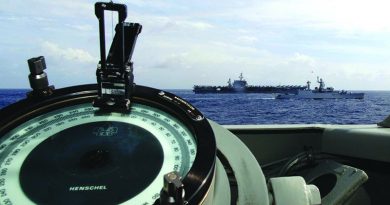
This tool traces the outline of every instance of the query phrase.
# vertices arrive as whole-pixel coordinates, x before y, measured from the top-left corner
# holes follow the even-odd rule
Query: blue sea
[[[195,94],[190,90],[167,90],[187,100],[196,107],[208,118],[225,125],[232,124],[311,124],[315,123],[330,124],[375,124],[386,118],[390,113],[390,91],[362,91],[366,93],[364,99],[333,99],[313,100],[301,99],[279,100],[268,94]],[[0,109],[25,97],[28,90],[12,89],[0,89]]]

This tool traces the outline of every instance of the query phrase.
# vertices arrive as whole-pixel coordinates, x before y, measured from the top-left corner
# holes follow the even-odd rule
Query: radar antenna
[[[98,87],[98,96],[93,103],[94,106],[104,110],[117,111],[130,111],[130,99],[132,95],[134,85],[133,66],[131,59],[135,44],[139,33],[141,32],[142,26],[137,23],[130,23],[124,22],[127,16],[127,10],[126,5],[122,4],[97,2],[95,5],[95,14],[99,21],[100,49],[100,61],[96,71]],[[115,29],[115,34],[107,57],[106,59],[105,35],[104,12],[105,10],[118,12],[118,23]]]

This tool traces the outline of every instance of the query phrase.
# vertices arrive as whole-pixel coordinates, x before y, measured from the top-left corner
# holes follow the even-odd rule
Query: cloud
[[[250,84],[301,84],[320,75],[331,85],[336,87],[349,88],[343,83],[348,81],[350,88],[361,86],[363,76],[367,76],[371,87],[379,87],[388,82],[389,52],[390,14],[388,10],[390,2],[383,0],[342,0],[315,1],[309,0],[296,0],[232,1],[193,1],[184,2],[159,0],[155,1],[136,0],[131,2],[119,0],[128,5],[128,21],[141,23],[144,29],[138,39],[133,58],[135,66],[136,78],[154,87],[177,88],[190,88],[194,84],[208,83],[215,84],[225,84],[228,78],[234,78],[242,71]],[[48,57],[47,62],[54,67],[59,79],[67,75],[79,74],[78,78],[93,78],[99,54],[98,23],[93,11],[93,1],[70,1],[66,0],[52,1],[36,0],[32,2],[14,0],[0,6],[0,26],[4,28],[0,43],[2,56],[10,56],[9,62],[24,62],[25,57],[39,53]],[[0,67],[7,67],[4,61]],[[105,31],[110,32],[109,25]],[[316,71],[315,76],[310,71]],[[12,50],[16,51],[9,55]]]
[[[254,43],[258,41],[258,38],[253,36],[248,36],[244,35],[246,36],[240,36],[239,35],[238,40],[244,43]]]
[[[158,33],[167,32],[171,33],[174,32],[180,32],[197,31],[206,31],[214,28],[215,26],[210,23],[198,20],[187,20],[186,17],[178,16],[170,16],[152,15],[154,14],[149,15],[141,14],[136,21],[142,24],[146,32]]]
[[[65,24],[65,26],[69,27],[69,28],[84,32],[93,32],[93,30],[94,26],[89,24],[71,24],[67,23],[69,24]]]
[[[65,17],[69,18],[78,17],[88,17],[94,12],[93,2],[81,1],[77,1],[61,0],[53,1],[37,0],[29,2],[18,0],[12,0],[2,4],[0,8],[0,13],[6,14],[10,12],[14,13],[17,16],[26,16],[42,18],[46,18]]]
[[[311,67],[314,67],[316,64],[316,60],[312,57],[299,53],[294,53],[294,55],[292,57],[288,58],[287,63],[299,63],[307,65]]]
[[[191,66],[189,59],[190,58],[191,58],[188,53],[176,53],[168,56],[159,60],[156,64],[151,66],[152,67],[162,69],[166,69],[172,71],[172,70],[181,69],[189,69]]]
[[[91,54],[86,51],[82,49],[76,48],[63,48],[61,47],[57,44],[51,42],[45,41],[44,41],[41,46],[44,52],[45,51],[49,57],[50,56],[60,59],[79,62],[82,63],[96,63],[97,61]]]
[[[174,23],[185,28],[194,29],[205,30],[213,28],[214,26],[208,23],[197,21],[190,21],[180,20],[182,21],[177,21]]]
[[[318,29],[335,30],[339,32],[375,32],[390,31],[390,23],[388,20],[390,17],[388,10],[390,2],[385,0],[374,0],[370,1],[362,0],[345,0],[341,1],[337,0],[318,1],[306,0],[300,0],[294,1],[284,0],[272,1],[254,1],[240,6],[240,7],[229,10],[217,11],[219,16],[234,17],[249,22],[253,22],[261,26],[280,27],[288,27]]]

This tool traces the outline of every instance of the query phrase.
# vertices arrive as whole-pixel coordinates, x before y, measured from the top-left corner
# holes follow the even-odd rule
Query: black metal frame
[[[99,86],[98,91],[98,96],[94,102],[94,106],[110,111],[114,110],[121,111],[129,111],[130,107],[130,99],[132,95],[134,83],[133,66],[131,59],[136,40],[142,29],[141,25],[137,23],[128,23],[124,22],[127,16],[127,10],[126,5],[122,4],[108,3],[99,2],[95,4],[95,14],[99,21],[100,49],[100,61],[96,73]],[[118,23],[116,26],[116,31],[107,59],[106,56],[105,37],[104,14],[105,10],[118,12]]]

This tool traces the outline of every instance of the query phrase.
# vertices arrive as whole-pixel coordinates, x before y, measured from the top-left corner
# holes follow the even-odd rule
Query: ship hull
[[[197,94],[219,93],[233,93],[231,94],[238,93],[278,93],[295,94],[300,90],[305,89],[305,87],[301,86],[250,86],[242,88],[238,88],[222,86],[195,86],[193,90],[194,93]]]
[[[277,99],[363,99],[364,97],[364,93],[355,93],[339,92],[335,91],[331,92],[322,92],[304,91],[300,91],[296,94],[280,94],[275,97]]]

